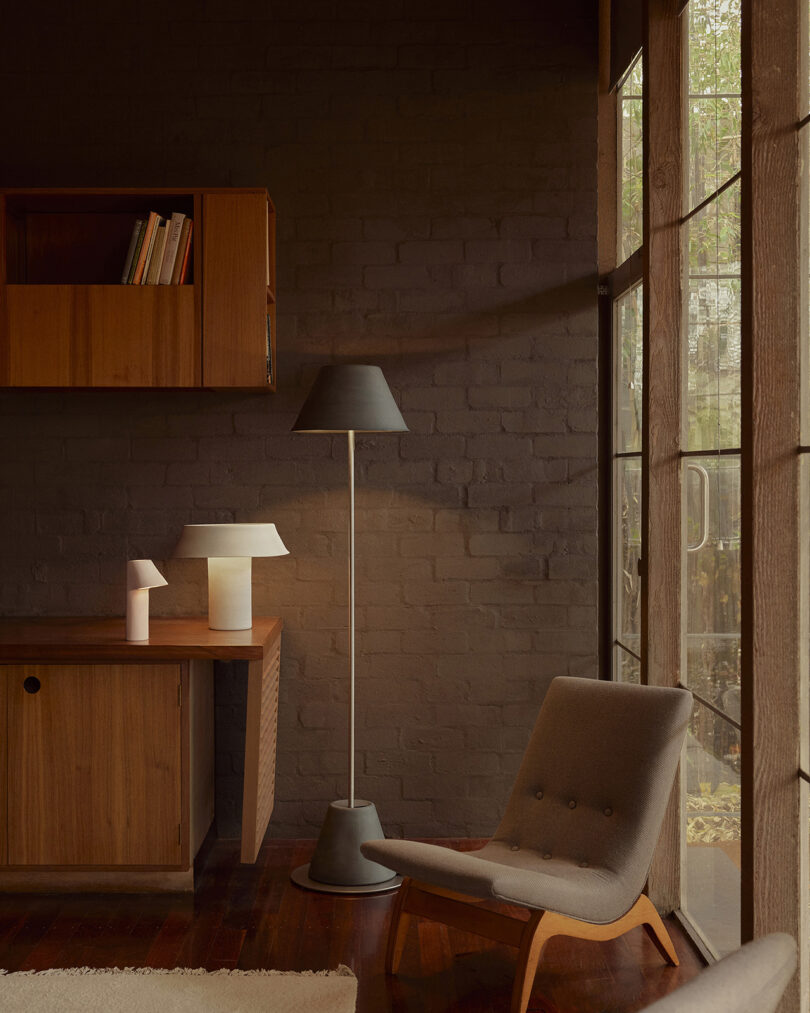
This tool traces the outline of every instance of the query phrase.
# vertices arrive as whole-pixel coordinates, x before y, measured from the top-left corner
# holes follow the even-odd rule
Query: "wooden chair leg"
[[[642,924],[645,931],[665,961],[672,966],[679,967],[679,960],[671,938],[655,907],[646,895],[642,894],[636,906],[643,920]]]
[[[392,912],[385,957],[385,972],[391,974],[396,973],[402,955],[410,921],[410,916],[405,910],[406,899],[412,882],[409,878],[405,878],[400,886]]]
[[[526,1013],[542,951],[550,936],[544,929],[543,924],[545,913],[537,911],[532,913],[524,928],[519,948],[511,1002],[510,1013]]]

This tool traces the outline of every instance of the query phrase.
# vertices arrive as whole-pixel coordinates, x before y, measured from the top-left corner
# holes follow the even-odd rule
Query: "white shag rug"
[[[0,972],[0,1010],[7,1013],[170,1013],[305,1013],[354,1013],[356,1006],[357,980],[349,968],[342,965],[336,971],[300,972],[223,970],[210,972],[200,969],[115,969],[101,970],[86,968],[57,969],[38,972]]]

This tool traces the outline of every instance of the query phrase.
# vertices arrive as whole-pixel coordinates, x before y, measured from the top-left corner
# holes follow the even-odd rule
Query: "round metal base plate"
[[[306,889],[322,892],[344,894],[348,895],[355,894],[367,894],[384,892],[396,889],[401,885],[402,877],[397,875],[392,878],[379,883],[360,885],[339,885],[320,882],[310,878],[309,873],[310,866],[308,864],[296,868],[290,875],[291,880],[297,885]]]

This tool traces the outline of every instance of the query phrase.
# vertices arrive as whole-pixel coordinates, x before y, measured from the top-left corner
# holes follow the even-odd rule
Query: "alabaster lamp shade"
[[[209,628],[225,630],[251,629],[252,625],[252,558],[286,555],[288,552],[273,523],[227,523],[223,524],[186,524],[174,552],[174,558],[208,558]]]
[[[164,586],[168,583],[150,559],[138,559],[127,561],[127,598],[126,621],[126,640],[131,641],[140,641],[147,640],[149,636],[149,588]]]

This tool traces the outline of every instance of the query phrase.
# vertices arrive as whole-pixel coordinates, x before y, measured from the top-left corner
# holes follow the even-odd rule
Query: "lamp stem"
[[[350,662],[349,741],[349,795],[348,802],[349,808],[355,808],[355,633],[355,507],[354,484],[354,463],[355,431],[349,430],[347,434],[348,438],[349,502],[349,640]]]

